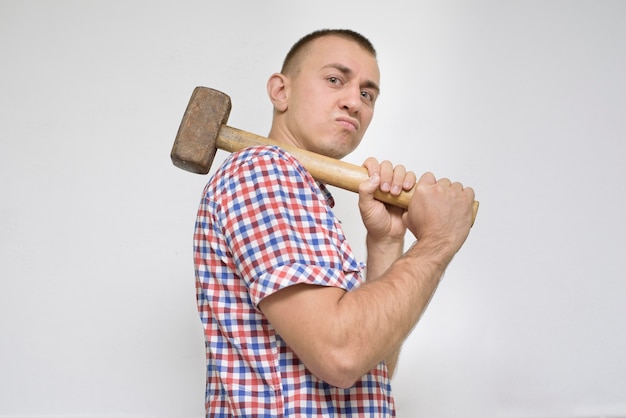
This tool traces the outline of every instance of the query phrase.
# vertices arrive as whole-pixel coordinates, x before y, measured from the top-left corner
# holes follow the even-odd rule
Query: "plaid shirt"
[[[286,287],[301,283],[340,287],[350,292],[362,283],[363,264],[357,262],[331,209],[333,204],[331,195],[323,185],[317,183],[293,156],[275,147],[261,146],[231,154],[206,186],[198,212],[194,237],[194,256],[198,310],[205,329],[207,372],[205,405],[208,417],[269,417],[302,416],[348,417],[363,416],[380,417],[395,416],[394,405],[386,366],[382,362],[348,389],[331,386],[310,373],[258,309],[259,301]]]

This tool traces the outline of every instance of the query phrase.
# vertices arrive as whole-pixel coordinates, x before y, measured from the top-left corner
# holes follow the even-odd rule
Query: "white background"
[[[272,112],[264,86],[293,42],[306,33],[322,27],[350,27],[368,36],[379,52],[383,92],[364,144],[346,160],[359,165],[369,155],[401,163],[420,174],[427,170],[473,186],[481,206],[475,226],[422,319],[405,344],[394,385],[399,417],[577,417],[626,416],[626,282],[625,253],[626,175],[626,1],[310,1],[80,1],[0,0],[0,417],[201,417],[203,413],[204,369],[202,328],[196,313],[191,245],[193,225],[202,187],[208,178],[178,170],[168,160],[171,146],[193,87],[202,85],[222,90],[233,98],[230,126],[266,135]],[[353,194],[337,190],[337,211],[358,254],[363,256],[363,234]]]

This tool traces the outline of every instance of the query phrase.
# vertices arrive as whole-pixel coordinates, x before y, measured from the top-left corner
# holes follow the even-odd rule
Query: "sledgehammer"
[[[226,125],[231,109],[231,101],[229,96],[219,91],[205,87],[195,87],[179,128],[171,153],[171,159],[176,167],[198,174],[208,174],[218,148],[230,152],[235,152],[252,146],[265,145],[275,145],[292,154],[311,174],[318,181],[353,192],[358,192],[359,184],[370,178],[365,167],[358,166],[292,146],[274,141],[270,139],[230,127]],[[413,193],[413,189],[409,191],[403,191],[397,196],[378,190],[374,197],[383,202],[406,209]],[[479,204],[475,200],[473,208],[473,223],[477,214]]]

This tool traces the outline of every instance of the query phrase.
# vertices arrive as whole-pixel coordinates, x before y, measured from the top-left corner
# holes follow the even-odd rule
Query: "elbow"
[[[337,350],[325,353],[321,358],[321,363],[316,371],[311,370],[317,377],[330,385],[340,388],[345,389],[352,387],[369,369],[363,366],[359,360],[359,354],[342,350]]]
[[[358,380],[361,376],[357,377],[348,373],[344,373],[336,372],[330,375],[325,378],[321,378],[322,380],[332,386],[342,389],[347,389],[353,387]]]

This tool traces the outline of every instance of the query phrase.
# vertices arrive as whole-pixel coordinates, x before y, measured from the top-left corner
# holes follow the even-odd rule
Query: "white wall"
[[[368,35],[379,51],[383,91],[373,124],[361,148],[346,160],[359,164],[370,155],[461,181],[474,187],[482,205],[474,228],[422,320],[405,345],[394,387],[400,417],[577,417],[626,416],[625,248],[626,72],[626,2],[614,1],[383,1],[319,1],[302,4],[288,0],[244,1],[88,1],[0,0],[0,417],[201,417],[203,412],[204,368],[202,330],[196,314],[191,249],[192,228],[202,186],[207,178],[178,170],[169,162],[169,152],[193,86],[203,85],[220,89],[233,97],[230,125],[266,135],[271,111],[265,95],[265,80],[279,65],[289,46],[300,36],[319,27],[349,27]],[[363,254],[362,233],[352,193],[337,191],[338,211],[358,252]]]

